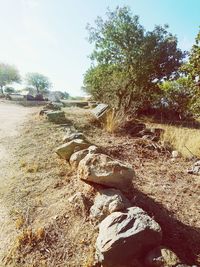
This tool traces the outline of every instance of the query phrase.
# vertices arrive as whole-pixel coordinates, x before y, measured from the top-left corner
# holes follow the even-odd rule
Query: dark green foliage
[[[179,115],[180,118],[185,118],[191,115],[191,105],[193,96],[192,91],[188,86],[188,78],[184,77],[181,77],[176,80],[172,81],[166,81],[160,84],[160,88],[162,91],[162,96],[161,106],[162,110],[164,110],[172,113],[174,112]]]
[[[193,94],[191,105],[191,109],[194,114],[200,114],[200,30],[195,40],[195,44],[193,46],[189,55],[189,61],[185,64],[182,67],[182,72],[183,70],[186,74],[188,78],[188,84],[187,82],[188,87],[192,90],[192,96]]]
[[[177,38],[167,31],[167,27],[156,26],[154,30],[146,32],[139,22],[138,16],[133,16],[129,8],[128,7],[118,8],[113,12],[108,10],[106,21],[101,18],[97,18],[95,27],[88,26],[89,34],[89,41],[95,45],[94,51],[91,55],[91,59],[93,63],[92,67],[86,72],[84,80],[85,91],[93,96],[97,100],[103,101],[125,112],[136,112],[146,106],[152,106],[157,99],[160,92],[158,83],[164,79],[173,79],[177,76],[179,68],[185,55],[177,47]]]

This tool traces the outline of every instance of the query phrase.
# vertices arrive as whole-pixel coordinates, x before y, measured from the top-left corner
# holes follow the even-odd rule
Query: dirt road
[[[12,164],[13,160],[13,142],[16,142],[19,133],[18,131],[19,127],[23,125],[28,115],[34,112],[36,108],[25,108],[14,104],[10,104],[2,101],[0,101],[0,241],[0,266],[2,266],[2,256],[4,252],[10,241],[14,235],[14,231],[13,222],[9,219],[10,208],[7,202],[7,198],[11,193],[11,189],[13,185],[13,180],[15,176],[15,168]]]
[[[17,136],[17,132],[18,134],[17,128],[22,124],[25,119],[27,115],[33,112],[33,109],[29,108],[25,108],[14,104],[9,104],[5,102],[0,102],[0,159],[7,155],[6,151],[6,147],[4,145],[4,139],[8,137],[12,137]]]

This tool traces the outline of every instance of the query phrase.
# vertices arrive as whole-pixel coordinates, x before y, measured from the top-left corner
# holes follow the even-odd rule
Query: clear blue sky
[[[26,72],[39,72],[49,77],[53,85],[53,90],[66,90],[72,95],[79,95],[83,94],[81,90],[83,75],[91,63],[87,57],[93,49],[86,40],[87,32],[85,28],[87,23],[93,23],[97,15],[104,16],[107,7],[114,8],[118,6],[130,5],[133,14],[139,15],[141,24],[148,30],[152,30],[155,24],[169,24],[169,30],[179,38],[179,47],[185,50],[189,50],[193,44],[200,25],[200,0],[126,0],[122,1],[118,0],[35,0],[0,0],[0,62],[4,62],[15,65],[23,76]]]

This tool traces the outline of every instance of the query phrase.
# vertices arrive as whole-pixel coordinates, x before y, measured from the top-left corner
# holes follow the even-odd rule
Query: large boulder
[[[113,212],[117,211],[121,211],[131,206],[131,205],[128,199],[122,194],[120,190],[115,189],[111,188],[113,189],[108,189],[100,190],[98,194],[95,198],[93,206],[90,209],[90,215],[91,219],[98,221],[102,220],[107,216]]]
[[[71,166],[73,167],[71,168],[77,168],[79,164],[79,163],[86,155],[91,154],[97,153],[99,152],[99,148],[97,146],[93,145],[90,146],[86,149],[80,150],[72,154],[72,156],[71,156],[69,161]]]
[[[121,189],[125,191],[128,191],[132,183],[133,178],[135,174],[132,168],[128,165],[126,165],[116,160],[115,160],[108,156],[103,154],[87,154],[86,157],[81,160],[78,167],[78,174],[79,178],[88,182],[91,182],[107,186],[116,188]]]
[[[58,123],[62,123],[66,122],[65,114],[64,111],[48,111],[50,112],[46,112],[47,119],[51,122]]]
[[[167,248],[163,247],[159,247],[155,248],[147,254],[146,258],[145,259],[145,265],[149,267],[167,267],[165,266],[172,267],[177,266],[177,264],[181,263],[180,259],[178,257],[174,252]]]
[[[73,140],[60,146],[56,149],[56,153],[62,158],[68,160],[69,160],[72,154],[77,151],[88,148],[90,145],[89,143],[84,141],[85,140],[80,139],[77,139]]]
[[[96,245],[96,255],[99,262],[113,266],[120,263],[127,263],[133,259],[141,257],[151,249],[155,247],[160,245],[162,237],[162,232],[160,227],[158,223],[148,216],[147,213],[140,208],[136,207],[132,207],[123,212],[115,212],[111,214],[102,221],[99,226],[99,234],[97,238]]]

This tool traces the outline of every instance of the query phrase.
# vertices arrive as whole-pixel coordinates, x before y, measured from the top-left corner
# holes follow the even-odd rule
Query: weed
[[[35,163],[31,164],[33,165],[28,164],[30,165],[27,165],[25,171],[28,173],[34,173],[38,172],[39,168],[39,165]]]
[[[27,166],[27,164],[24,160],[20,160],[20,167],[23,168]]]
[[[21,214],[18,219],[17,217],[17,219],[15,223],[17,229],[23,228],[21,227],[24,225],[25,221],[23,216]]]
[[[38,228],[35,232],[30,228],[26,228],[28,229],[24,229],[21,234],[17,237],[16,244],[17,242],[17,248],[20,249],[23,247],[29,245],[27,246],[33,247],[45,237],[45,232],[44,228]]]
[[[122,116],[114,110],[110,110],[112,111],[107,112],[104,124],[104,129],[109,133],[113,133],[117,131],[123,120]]]

